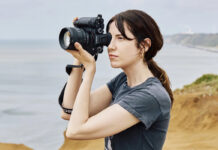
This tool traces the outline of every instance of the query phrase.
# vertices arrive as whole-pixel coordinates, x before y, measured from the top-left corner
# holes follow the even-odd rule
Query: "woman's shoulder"
[[[126,78],[126,74],[124,72],[120,72],[115,78],[120,79]]]
[[[142,91],[146,94],[148,95],[148,94],[154,98],[154,100],[156,100],[160,106],[162,112],[164,113],[164,111],[171,108],[171,100],[169,95],[165,88],[163,86],[159,79],[156,77],[152,77],[148,79],[147,82],[141,90]]]
[[[113,78],[108,82],[107,81],[107,85],[112,94],[113,96],[115,92],[118,88],[119,88],[122,83],[125,82],[126,78],[125,74],[126,73],[122,72],[120,73]]]
[[[124,81],[125,83],[126,77],[126,76],[124,72],[120,72],[119,74],[114,77],[111,81],[112,81],[116,84],[114,85],[119,85],[123,83]]]

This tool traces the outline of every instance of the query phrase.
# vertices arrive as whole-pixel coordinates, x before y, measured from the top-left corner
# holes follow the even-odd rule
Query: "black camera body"
[[[59,42],[61,47],[66,50],[75,50],[77,49],[73,46],[75,42],[79,42],[83,47],[86,50],[97,59],[98,53],[102,53],[103,51],[103,46],[107,46],[110,44],[111,38],[112,38],[110,33],[104,34],[104,20],[100,14],[96,17],[83,17],[77,20],[73,23],[75,27],[66,27],[62,29],[59,35]]]

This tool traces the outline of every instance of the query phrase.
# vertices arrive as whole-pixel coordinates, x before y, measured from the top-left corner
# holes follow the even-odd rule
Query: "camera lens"
[[[64,42],[64,46],[67,47],[70,45],[70,32],[68,31],[64,33],[64,37],[63,38]]]
[[[61,47],[66,50],[68,49],[69,50],[75,50],[74,44],[75,42],[79,42],[79,43],[84,45],[84,47],[89,44],[89,42],[93,40],[93,36],[92,38],[89,38],[89,34],[82,29],[76,28],[70,28],[66,27],[62,29],[59,35],[59,42]]]

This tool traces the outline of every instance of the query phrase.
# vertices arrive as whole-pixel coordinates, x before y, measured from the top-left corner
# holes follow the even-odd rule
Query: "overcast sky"
[[[218,0],[76,0],[78,1],[72,0],[2,0],[0,3],[0,39],[57,39],[60,31],[62,27],[72,26],[72,21],[74,17],[93,17],[100,13],[102,14],[106,24],[109,19],[114,15],[122,11],[129,9],[139,9],[145,11],[155,19],[164,35],[184,32],[195,33],[218,33]]]

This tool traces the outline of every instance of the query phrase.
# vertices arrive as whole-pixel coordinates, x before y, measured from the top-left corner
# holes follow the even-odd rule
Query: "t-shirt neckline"
[[[149,77],[143,82],[137,85],[132,87],[128,86],[127,81],[127,76],[126,79],[124,83],[124,87],[130,89],[136,88],[148,83],[149,83],[149,81],[153,79],[158,79],[155,77]]]

